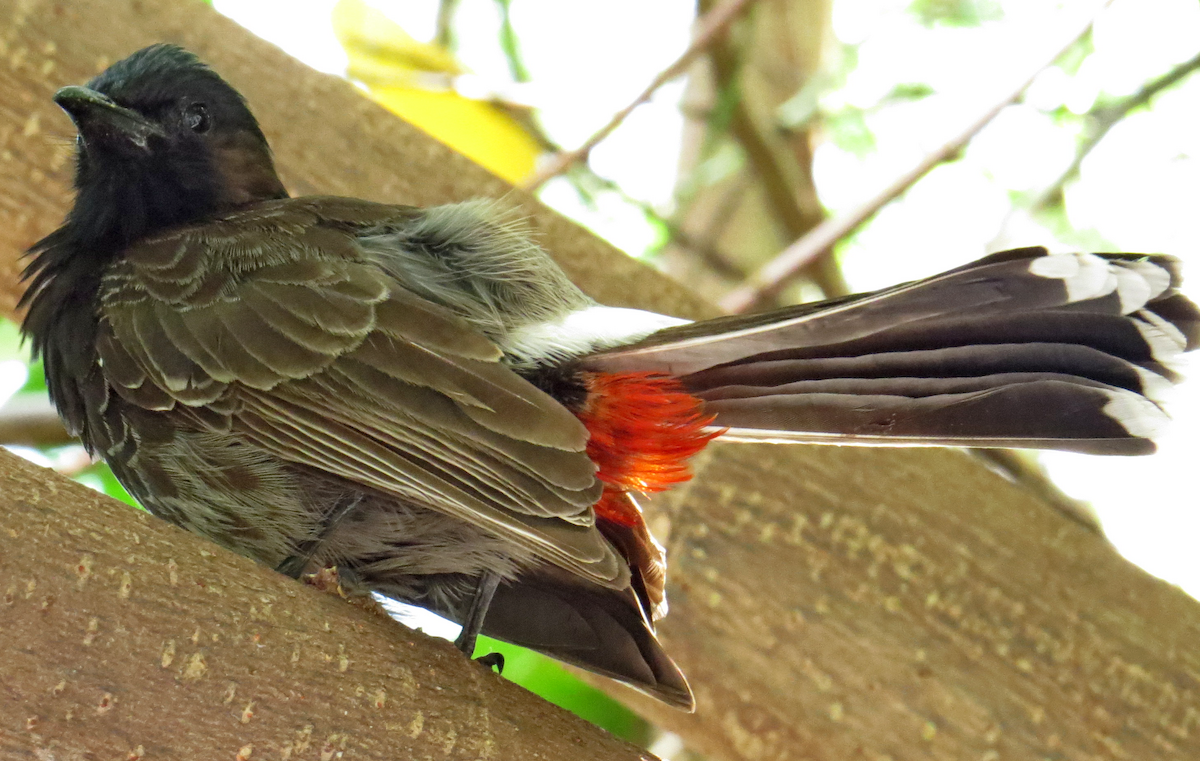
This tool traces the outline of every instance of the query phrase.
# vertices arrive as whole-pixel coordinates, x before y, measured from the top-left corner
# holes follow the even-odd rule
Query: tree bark
[[[1122,561],[1102,538],[1039,502],[957,451],[713,446],[691,484],[650,503],[650,519],[672,554],[672,613],[661,625],[663,641],[692,679],[700,709],[690,717],[630,695],[630,702],[713,757],[728,759],[1132,759],[1200,757],[1200,604]],[[277,758],[312,725],[308,749],[290,758],[316,758],[330,734],[364,757],[377,757],[381,745],[353,745],[385,725],[401,743],[420,709],[454,756],[515,753],[479,728],[543,744],[545,758],[588,758],[593,739],[543,722],[532,700],[507,713],[493,680],[442,646],[401,643],[397,628],[328,596],[317,595],[166,526],[24,466],[3,473],[0,590],[13,585],[0,644],[0,725],[19,759],[42,728],[121,739],[129,753],[145,742],[128,728],[142,726],[159,737],[255,737],[254,758]],[[539,238],[589,292],[603,301],[693,316],[712,313],[697,300],[371,104],[339,80],[315,74],[196,3],[177,0],[62,3],[0,0],[0,274],[7,307],[14,303],[17,253],[56,225],[65,209],[69,123],[48,100],[56,86],[83,81],[106,63],[155,40],[177,41],[197,51],[247,95],[275,148],[286,181],[294,193],[327,192],[422,204],[483,196],[504,197],[530,214]],[[398,718],[388,725],[370,712],[379,689]],[[553,751],[555,734],[577,749]]]
[[[96,492],[0,450],[0,636],[4,653],[0,656],[0,759],[255,759],[527,759],[531,758],[646,759],[645,754],[462,657],[450,643],[414,632],[377,613],[300,584]]]
[[[654,505],[671,523],[672,614],[662,623],[663,637],[692,680],[701,709],[693,716],[677,715],[630,695],[634,707],[715,757],[734,759],[1030,759],[1200,759],[1200,604],[1119,557],[1103,537],[981,466],[978,459],[954,450],[730,447],[716,448],[698,479]]]

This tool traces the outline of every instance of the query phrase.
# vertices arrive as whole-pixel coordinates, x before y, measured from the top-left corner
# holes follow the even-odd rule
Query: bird
[[[689,459],[715,439],[837,444],[1040,448],[1123,455],[1148,454],[1164,421],[1163,394],[1180,379],[1176,360],[1200,343],[1200,310],[1180,292],[1180,262],[1164,254],[1054,253],[1035,246],[996,253],[939,275],[865,294],[698,322],[596,303],[571,282],[516,214],[497,201],[477,200],[424,208],[329,196],[291,197],[276,174],[269,145],[243,96],[196,56],[175,45],[157,44],[135,52],[81,86],[62,87],[53,97],[77,129],[73,204],[62,224],[28,251],[23,332],[44,364],[49,394],[64,423],[150,512],[294,578],[334,566],[347,587],[423,607],[464,625],[456,644],[470,657],[481,632],[624,682],[685,711],[695,707],[688,681],[655,636],[655,624],[666,612],[666,555],[647,527],[636,499],[689,479]]]

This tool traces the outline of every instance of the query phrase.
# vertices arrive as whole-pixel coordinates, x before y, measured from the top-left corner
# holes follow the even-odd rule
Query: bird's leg
[[[468,657],[472,656],[476,646],[476,642],[500,579],[498,574],[485,571],[480,575],[466,615],[462,623],[462,630],[455,642],[456,647]],[[503,671],[504,659],[500,653],[490,653],[476,660],[488,667],[496,667],[498,671]]]
[[[361,503],[363,495],[359,494],[340,501],[335,505],[333,510],[322,520],[320,534],[314,539],[310,539],[299,543],[296,548],[296,552],[283,560],[274,570],[297,580],[314,556],[315,556],[343,519]]]

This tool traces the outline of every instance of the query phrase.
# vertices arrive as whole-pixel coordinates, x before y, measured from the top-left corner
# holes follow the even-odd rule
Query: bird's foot
[[[315,589],[347,599],[350,598],[341,582],[341,575],[336,565],[321,568],[313,573],[307,573],[299,575],[299,580]]]
[[[381,604],[372,596],[355,583],[355,575],[349,570],[339,570],[337,566],[329,566],[320,569],[314,573],[301,575],[300,579],[304,584],[323,592],[337,596],[362,609],[386,618],[390,618]]]

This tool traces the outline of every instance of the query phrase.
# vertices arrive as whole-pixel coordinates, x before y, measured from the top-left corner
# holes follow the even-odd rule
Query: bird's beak
[[[94,90],[80,86],[67,86],[57,91],[53,99],[73,120],[85,144],[97,142],[113,147],[135,148],[148,152],[150,137],[164,137],[163,129],[136,111],[119,106],[110,98]]]

